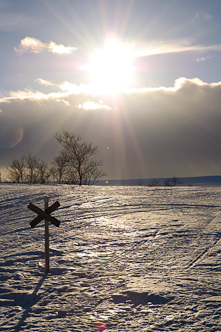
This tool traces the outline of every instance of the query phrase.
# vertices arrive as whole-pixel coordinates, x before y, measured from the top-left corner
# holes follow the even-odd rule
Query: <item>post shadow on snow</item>
[[[33,262],[37,260],[45,258],[44,257],[44,253],[36,250],[37,251],[26,252],[28,253],[17,253],[9,255],[2,256],[4,262],[1,263],[0,272],[1,273],[5,273],[6,271],[9,273],[17,273],[19,272],[17,268],[16,267],[18,263],[23,263],[24,265],[28,262],[30,261]],[[3,275],[1,276],[0,277],[0,281],[7,280],[8,278],[9,277]]]
[[[23,308],[24,310],[23,314],[18,323],[15,327],[15,332],[19,332],[23,324],[27,318],[32,307],[35,304],[40,300],[40,295],[37,294],[43,284],[44,280],[47,278],[47,274],[44,274],[36,286],[32,294],[26,295],[28,294],[21,295],[17,298],[16,305],[17,305]]]
[[[5,271],[4,267],[7,267],[7,272],[8,270],[10,266],[14,266],[18,263],[22,263],[26,264],[28,262],[33,262],[40,259],[44,260],[45,256],[45,253],[42,251],[37,250],[33,251],[29,251],[24,253],[17,253],[3,256],[4,261],[2,264],[1,262],[2,268],[0,268],[0,271],[3,272]],[[63,252],[55,249],[51,249],[50,247],[49,251],[51,255],[52,253],[52,257],[57,256],[63,256],[64,254]],[[17,270],[16,268],[12,268],[10,271],[12,272],[16,272]],[[51,269],[51,272],[56,270],[56,271],[60,269]],[[45,272],[43,268],[41,272]]]
[[[37,294],[44,282],[48,276],[48,273],[44,273],[44,274],[39,281],[34,290],[32,294],[26,294],[18,295],[15,301],[15,305],[22,307],[24,310],[23,314],[18,323],[15,327],[14,332],[19,332],[28,316],[29,316],[29,312],[31,311],[32,306],[34,306],[41,298],[41,296]],[[57,268],[51,268],[49,274],[55,274],[59,275],[64,273],[68,270],[67,269]]]
[[[44,258],[44,253],[42,251],[36,250],[34,251],[30,251],[22,253],[23,252],[12,254],[5,256],[4,257],[5,262],[2,264],[6,265],[4,266],[14,264],[14,260],[13,259],[9,259],[15,257],[16,259],[16,263],[19,262],[25,262],[30,260],[31,258],[34,259]]]

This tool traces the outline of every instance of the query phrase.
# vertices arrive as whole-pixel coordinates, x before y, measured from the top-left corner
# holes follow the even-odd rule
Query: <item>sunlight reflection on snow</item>
[[[220,188],[174,188],[173,195],[166,195],[164,189],[157,189],[154,196],[149,188],[114,188],[114,192],[107,188],[90,187],[86,198],[81,188],[75,188],[75,197],[71,186],[47,186],[5,185],[1,184],[1,201],[0,216],[1,236],[5,245],[1,245],[2,278],[5,278],[5,286],[0,286],[4,290],[5,302],[3,309],[5,323],[16,324],[17,318],[31,330],[41,331],[40,321],[50,319],[53,324],[53,331],[86,331],[91,329],[95,332],[111,330],[128,331],[136,330],[143,331],[158,330],[158,323],[167,328],[177,328],[177,319],[189,322],[191,318],[196,322],[208,303],[208,324],[214,327],[219,318],[217,312],[219,297],[206,296],[208,288],[215,291],[219,281],[218,270],[220,247],[220,225],[216,218],[212,219],[220,209]],[[59,200],[64,208],[58,211],[65,222],[59,230],[52,227],[50,234],[50,245],[52,257],[52,268],[47,280],[43,283],[44,268],[43,253],[43,231],[40,226],[33,234],[26,226],[29,215],[23,211],[30,199],[35,203],[42,201],[42,191]],[[163,304],[170,298],[169,294],[176,293],[178,299],[182,298],[181,305],[177,306],[178,300],[170,302],[169,306]],[[147,304],[143,299],[149,291],[151,295]],[[196,293],[200,291],[198,304],[194,304]],[[81,202],[90,201],[92,206],[87,205],[82,208]],[[29,311],[25,309],[29,302],[32,306]],[[39,293],[31,298],[32,292]],[[16,294],[17,301],[12,300]],[[199,272],[203,269],[202,277]]]

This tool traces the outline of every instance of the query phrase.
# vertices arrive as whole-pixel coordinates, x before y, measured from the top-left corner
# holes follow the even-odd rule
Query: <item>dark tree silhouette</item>
[[[45,163],[42,159],[41,161],[37,161],[37,167],[38,177],[38,181],[43,184],[44,183],[49,179],[50,175],[50,173],[47,163]]]
[[[15,159],[7,166],[7,170],[9,173],[9,179],[13,182],[17,182],[19,183],[24,181],[25,175],[25,157],[21,157],[21,159]]]
[[[149,179],[148,186],[152,187],[160,185],[159,184],[159,180],[157,179],[151,179],[150,181]]]
[[[66,164],[66,167],[70,167],[73,172],[74,182],[76,179],[79,185],[86,184],[90,184],[99,178],[106,175],[103,171],[99,171],[98,167],[103,165],[102,161],[97,161],[92,158],[98,151],[98,146],[93,146],[93,144],[88,142],[82,141],[82,137],[73,133],[74,132],[63,131],[63,134],[56,134],[55,138],[56,138],[58,142],[62,145],[63,149],[61,152],[62,157]]]
[[[166,186],[171,186],[171,187],[175,186],[182,183],[181,182],[176,176],[171,177],[173,178],[165,179],[164,184]]]
[[[51,169],[51,174],[53,174],[54,178],[60,183],[65,180],[65,176],[67,169],[67,164],[66,155],[62,150],[61,153],[53,159],[53,163],[52,161],[53,166]]]
[[[38,170],[37,172],[38,166],[38,161],[36,157],[29,154],[26,158],[25,156],[25,161],[27,169],[27,180],[30,184],[31,183],[37,182],[38,178]]]

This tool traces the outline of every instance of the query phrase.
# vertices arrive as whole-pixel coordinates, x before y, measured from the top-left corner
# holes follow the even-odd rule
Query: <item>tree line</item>
[[[19,159],[14,159],[7,167],[9,180],[16,183],[28,182],[29,183],[45,183],[50,180],[56,181],[59,183],[69,183],[82,185],[85,184],[93,184],[100,178],[107,174],[99,168],[103,165],[102,161],[96,160],[92,157],[98,152],[98,146],[94,146],[91,142],[85,142],[80,135],[77,135],[72,132],[64,131],[60,134],[56,134],[55,138],[61,144],[61,150],[58,155],[54,157],[50,166],[44,161],[37,158],[31,154],[23,156]]]
[[[147,184],[147,186],[151,187],[160,186],[164,186],[162,185],[169,187],[173,187],[182,184],[182,181],[174,175],[172,178],[168,178],[164,179],[163,183],[160,183],[160,179],[150,179]],[[144,179],[140,179],[137,181],[137,185],[139,186],[143,186],[144,182]]]

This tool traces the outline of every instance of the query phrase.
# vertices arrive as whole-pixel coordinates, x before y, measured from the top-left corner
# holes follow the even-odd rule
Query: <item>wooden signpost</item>
[[[30,222],[31,227],[33,228],[44,219],[45,221],[45,273],[49,273],[50,272],[49,261],[49,222],[50,222],[56,226],[59,227],[60,223],[60,221],[50,215],[50,213],[51,213],[57,209],[60,205],[61,204],[57,201],[50,206],[50,208],[48,205],[49,199],[46,195],[44,198],[45,207],[45,211],[42,210],[33,204],[29,202],[28,208],[34,212],[36,212],[38,215],[35,219]]]

